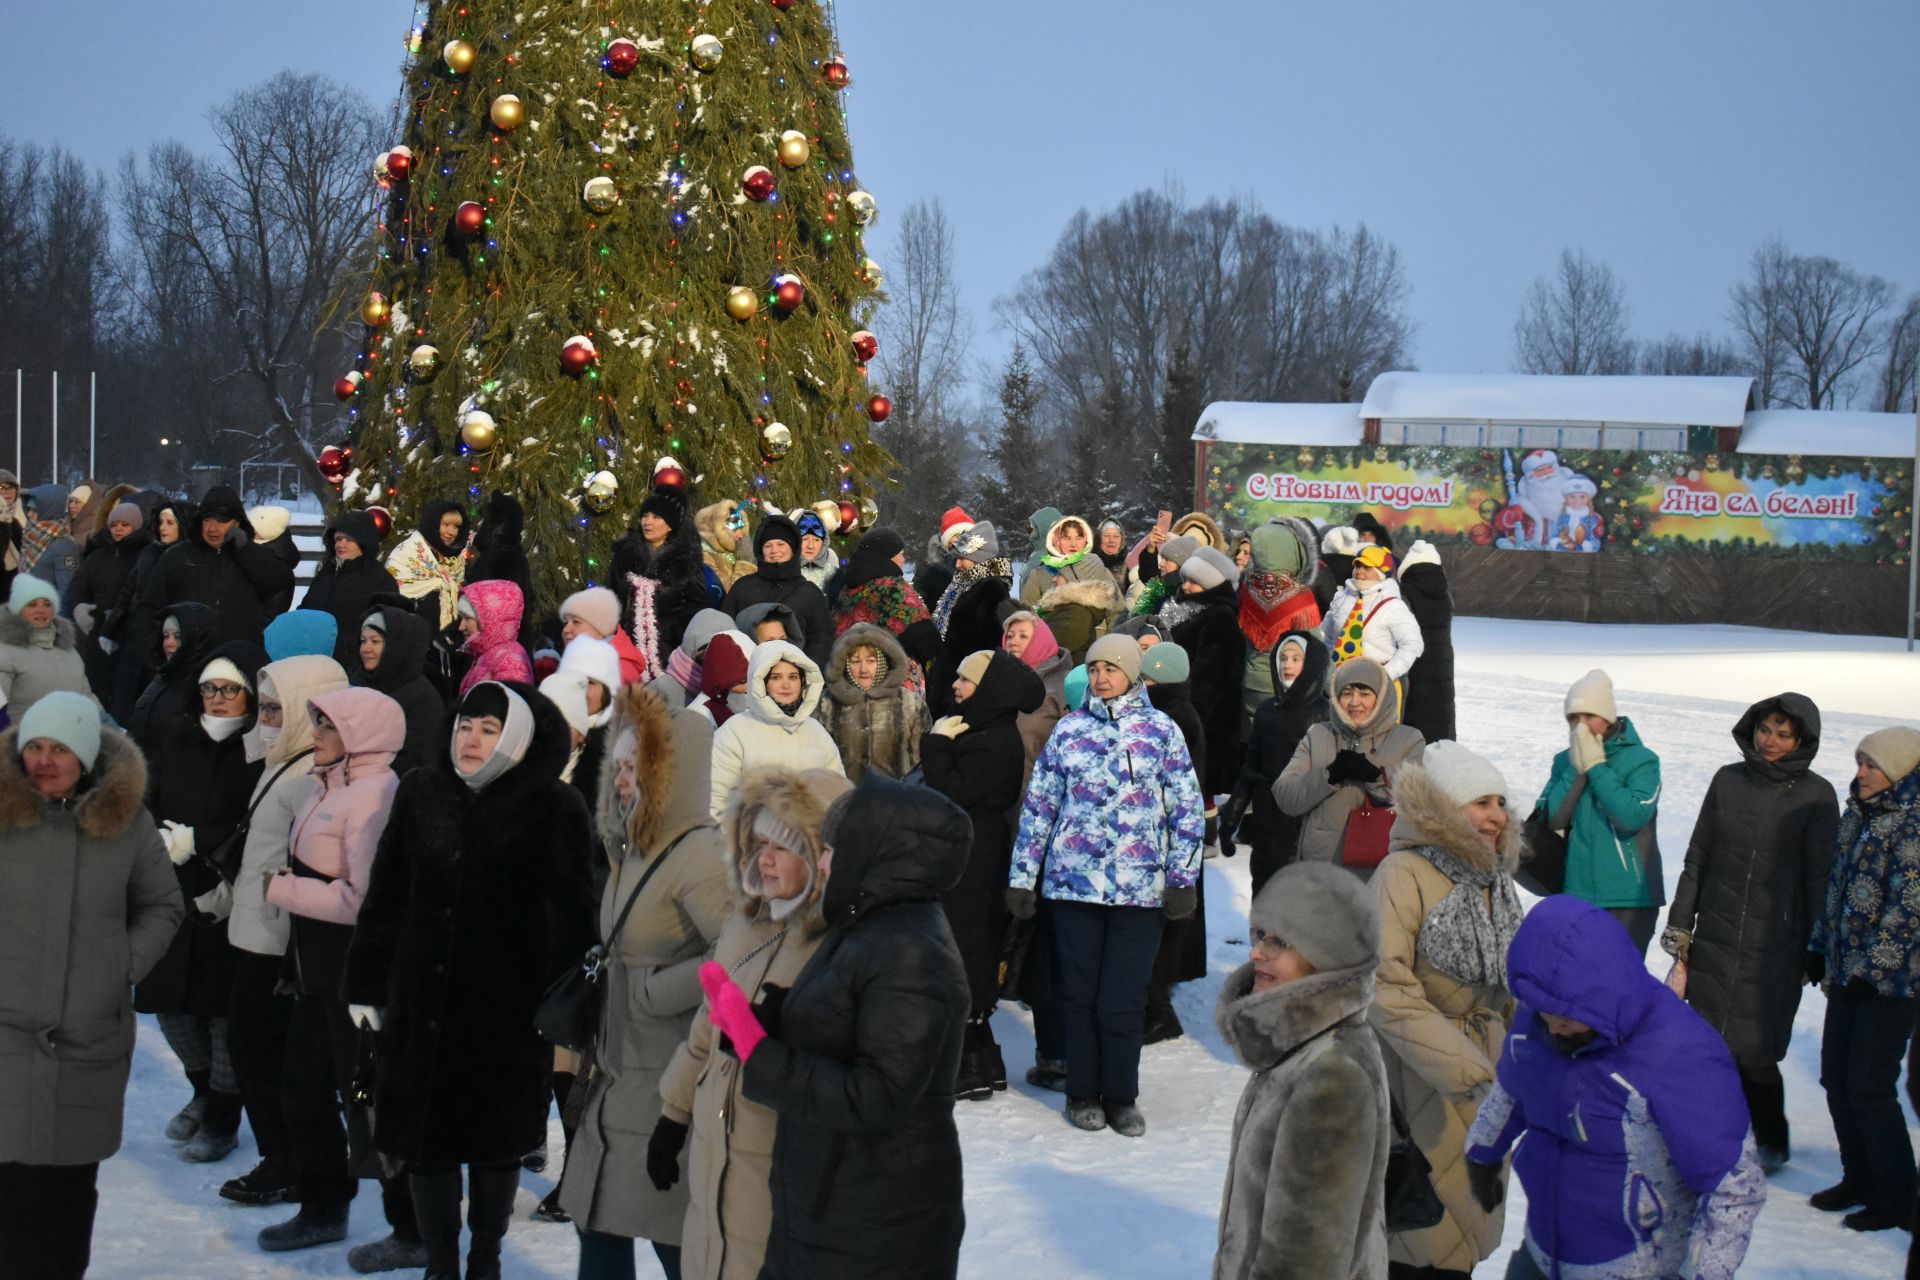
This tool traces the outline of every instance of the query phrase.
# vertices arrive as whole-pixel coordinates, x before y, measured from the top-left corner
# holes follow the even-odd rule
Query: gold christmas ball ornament
[[[871,194],[863,189],[856,189],[845,198],[845,204],[851,218],[857,225],[864,226],[872,224],[877,216],[877,202]]]
[[[462,415],[460,429],[462,442],[473,452],[487,452],[494,448],[498,440],[498,429],[494,418],[484,410],[474,409]]]
[[[860,270],[861,278],[874,289],[878,290],[884,285],[884,272],[879,263],[869,257],[863,259]]]
[[[619,192],[612,179],[603,175],[590,179],[584,186],[582,194],[583,203],[592,211],[603,214],[615,207],[619,199]]]
[[[875,500],[870,497],[862,497],[857,503],[860,514],[860,526],[865,529],[872,529],[878,526],[880,515],[880,510]]]
[[[761,431],[761,451],[766,461],[775,462],[785,458],[791,450],[793,442],[792,432],[785,424],[777,421],[765,425]]]
[[[759,299],[753,290],[742,286],[735,286],[728,291],[725,305],[728,314],[737,321],[744,322],[756,315],[759,309]]]
[[[797,168],[806,164],[811,159],[811,148],[807,136],[798,130],[787,130],[780,135],[777,152],[780,163],[787,168]]]
[[[410,351],[408,358],[408,372],[415,380],[423,382],[432,380],[440,371],[442,366],[441,353],[432,345],[424,344]]]
[[[691,42],[689,55],[691,63],[696,69],[705,72],[711,72],[719,66],[724,54],[724,45],[717,37],[710,33],[702,33],[695,36]]]
[[[603,514],[612,508],[618,496],[619,484],[617,477],[610,471],[603,470],[592,473],[585,485],[583,498],[587,509],[596,514]]]
[[[490,107],[489,116],[494,126],[503,132],[512,132],[525,122],[525,111],[523,103],[516,95],[509,93],[495,97]]]
[[[385,325],[391,314],[390,304],[383,294],[376,291],[368,294],[363,302],[360,312],[363,321],[368,327],[377,328]]]
[[[460,39],[447,42],[442,51],[442,56],[449,69],[456,75],[464,75],[470,72],[476,64],[478,56],[478,49],[472,42]]]
[[[841,527],[840,510],[837,502],[823,500],[813,504],[811,510],[821,519],[823,526],[829,534],[839,532]]]

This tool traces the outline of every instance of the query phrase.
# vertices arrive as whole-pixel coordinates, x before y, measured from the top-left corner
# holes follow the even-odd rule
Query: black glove
[[[252,539],[245,522],[235,525],[224,538],[223,545],[236,550],[247,546]]]
[[[1815,951],[1808,951],[1805,956],[1804,969],[1807,985],[1818,986],[1824,981],[1826,973],[1826,962],[1823,954]]]
[[[1163,910],[1168,920],[1183,920],[1193,915],[1197,903],[1197,889],[1193,886],[1175,886],[1169,885],[1165,890],[1163,898]]]
[[[1220,819],[1216,816],[1205,819],[1203,835],[1203,844],[1208,845],[1214,844],[1220,835]]]
[[[1875,985],[1863,976],[1856,976],[1847,981],[1844,988],[1844,993],[1849,999],[1858,1002],[1873,998],[1879,994]]]
[[[754,1002],[753,1011],[768,1036],[778,1038],[780,1021],[789,988],[772,984],[764,984],[759,988],[758,999]]]
[[[680,1179],[679,1158],[688,1133],[688,1125],[667,1118],[663,1115],[658,1120],[648,1143],[646,1154],[646,1168],[649,1179],[658,1191],[669,1191]]]
[[[1382,770],[1363,754],[1352,750],[1341,750],[1326,770],[1327,779],[1331,784],[1355,783],[1362,784],[1377,781],[1382,775]]]
[[[1035,891],[1031,889],[1015,888],[1010,887],[1006,892],[1006,903],[1008,911],[1014,919],[1023,921],[1032,919],[1036,915],[1037,903]]]
[[[1219,822],[1224,844],[1237,833],[1250,805],[1250,795],[1242,788],[1236,788],[1225,805],[1219,810]]]
[[[1466,1164],[1468,1182],[1474,1198],[1483,1211],[1490,1214],[1501,1204],[1504,1198],[1504,1181],[1502,1167],[1468,1160]]]

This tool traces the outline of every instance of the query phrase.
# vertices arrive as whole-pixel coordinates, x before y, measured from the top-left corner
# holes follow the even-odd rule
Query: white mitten
[[[96,606],[90,603],[83,603],[75,606],[72,615],[72,619],[77,629],[83,634],[90,635],[93,629],[96,611]]]
[[[348,1010],[351,1022],[355,1025],[377,1033],[381,1030],[383,1021],[382,1010],[374,1006],[350,1004]]]
[[[183,865],[194,856],[195,848],[194,828],[167,819],[161,825],[161,832],[169,858],[175,866]]]

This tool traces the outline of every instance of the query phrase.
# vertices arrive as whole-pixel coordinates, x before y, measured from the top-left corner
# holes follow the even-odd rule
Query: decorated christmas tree
[[[656,0],[524,6],[497,0],[439,1],[409,36],[403,133],[368,177],[378,188],[378,258],[369,295],[352,298],[366,329],[356,368],[341,373],[344,437],[320,458],[342,501],[406,528],[429,500],[465,496],[472,508],[497,488],[523,502],[540,605],[606,572],[610,545],[628,530],[664,456],[673,458],[700,500],[792,509],[839,503],[843,538],[872,524],[889,460],[868,435],[891,407],[867,374],[877,343],[865,329],[882,277],[861,243],[877,207],[855,175],[842,96],[850,77],[836,50],[831,0]]]

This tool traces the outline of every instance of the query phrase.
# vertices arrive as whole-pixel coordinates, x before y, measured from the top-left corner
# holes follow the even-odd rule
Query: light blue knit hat
[[[65,746],[78,757],[84,769],[91,771],[98,757],[101,743],[100,708],[86,695],[69,691],[56,691],[45,695],[36,701],[20,719],[17,742],[21,748],[37,739],[49,739]]]
[[[59,600],[59,592],[53,584],[22,572],[14,578],[8,602],[9,611],[17,615],[26,607],[35,601],[43,599],[53,602],[57,607]]]

